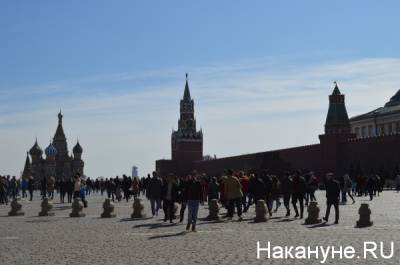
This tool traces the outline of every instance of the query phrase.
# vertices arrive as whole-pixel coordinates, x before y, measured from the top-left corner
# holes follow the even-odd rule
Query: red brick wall
[[[206,173],[210,175],[221,175],[225,169],[252,171],[259,171],[264,169],[268,169],[274,173],[281,173],[286,170],[291,169],[308,169],[318,171],[320,163],[320,148],[319,144],[314,145],[264,152],[244,155],[231,157],[222,158],[214,160],[202,161],[196,161],[194,164],[194,169],[200,173]]]
[[[185,141],[177,141],[172,147],[172,160],[187,161],[196,161],[201,160],[203,159],[203,155],[202,148],[203,150],[202,142],[200,141],[195,142]]]
[[[205,173],[209,175],[221,175],[225,169],[253,171],[258,171],[264,169],[268,169],[272,172],[279,173],[289,169],[308,169],[316,172],[317,176],[321,176],[330,171],[339,174],[343,174],[348,172],[351,164],[355,169],[359,163],[364,173],[374,172],[378,173],[383,169],[392,176],[395,169],[400,163],[400,134],[392,135],[361,139],[349,139],[345,140],[333,139],[321,140],[321,144],[312,145],[272,151],[222,158],[214,160],[201,160],[200,152],[195,149],[200,147],[191,146],[183,150],[176,154],[177,160],[160,160],[156,162],[156,168],[160,170],[163,174],[172,173],[183,175],[195,170],[200,173]]]
[[[400,164],[400,134],[393,134],[395,135],[382,136],[359,139],[354,139],[345,141],[339,144],[339,162],[339,172],[344,173],[348,171],[351,164],[356,168],[359,163],[364,173],[373,172],[378,173],[382,166],[387,171],[392,174],[396,166]]]

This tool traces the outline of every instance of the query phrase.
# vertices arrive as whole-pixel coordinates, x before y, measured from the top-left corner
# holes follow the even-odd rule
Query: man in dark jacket
[[[174,175],[169,175],[167,179],[167,180],[162,187],[162,193],[164,216],[164,222],[166,222],[168,218],[169,219],[171,224],[172,222],[173,224],[175,202],[177,201],[178,197],[178,193],[179,187]]]
[[[262,172],[262,176],[261,178],[263,181],[265,185],[265,200],[270,216],[272,215],[272,195],[271,197],[272,181],[271,176],[269,175],[267,170],[265,170]]]
[[[326,214],[324,218],[323,219],[327,222],[328,222],[331,206],[333,205],[335,209],[335,224],[338,224],[339,216],[339,206],[340,186],[340,182],[335,179],[334,178],[334,174],[330,173],[328,175],[327,173],[325,185],[326,191],[327,205]]]
[[[284,205],[286,209],[286,217],[289,217],[290,215],[290,199],[292,194],[293,184],[291,177],[290,178],[289,173],[288,173],[286,174],[285,174],[282,180],[282,186],[281,184],[283,199]]]
[[[191,226],[193,232],[196,232],[196,225],[198,214],[199,204],[203,201],[204,201],[201,184],[197,176],[190,176],[186,186],[186,196],[188,208],[188,222],[186,228],[187,231],[189,231]]]
[[[183,222],[185,210],[186,210],[187,202],[187,186],[188,176],[186,177],[182,177],[180,180],[178,185],[179,189],[178,201],[181,205],[180,212],[180,222]]]
[[[29,201],[32,201],[34,188],[34,178],[31,176],[29,176],[28,179],[28,189],[30,197]]]
[[[146,196],[150,201],[152,214],[154,217],[154,215],[158,216],[158,210],[160,209],[161,205],[161,198],[162,184],[162,180],[158,177],[156,172],[153,172],[153,176],[149,181],[148,186],[146,192]]]
[[[47,180],[45,176],[44,176],[41,181],[41,190],[42,200],[47,197]]]
[[[295,173],[293,177],[293,183],[292,200],[292,204],[296,214],[294,218],[299,217],[299,213],[297,207],[297,201],[299,201],[300,207],[300,216],[301,220],[303,218],[304,206],[304,199],[306,192],[306,182],[304,178],[297,173]]]
[[[258,200],[265,200],[267,196],[267,189],[265,184],[263,180],[258,176],[256,176],[254,181],[252,189],[251,188],[252,195],[254,199],[254,203],[256,204]]]

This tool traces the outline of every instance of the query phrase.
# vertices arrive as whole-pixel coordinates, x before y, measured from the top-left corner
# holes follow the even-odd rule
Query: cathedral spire
[[[62,125],[62,120],[63,116],[60,108],[60,112],[58,114],[58,124],[54,138],[55,141],[56,137],[58,139],[64,139],[65,137],[65,136]]]
[[[62,119],[63,117],[61,109],[60,110],[60,111],[58,115],[58,121],[59,125],[62,125]]]
[[[186,73],[186,81],[184,93],[183,100],[186,101],[190,101],[191,99],[189,87],[188,82],[188,73]]]
[[[68,154],[68,150],[66,138],[63,128],[62,120],[63,116],[60,108],[60,112],[58,114],[58,125],[54,136],[52,145],[54,146],[57,151],[57,155],[56,153],[57,158],[67,159]]]

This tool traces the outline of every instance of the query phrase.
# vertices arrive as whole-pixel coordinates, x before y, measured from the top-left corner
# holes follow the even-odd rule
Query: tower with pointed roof
[[[334,82],[335,86],[332,93],[329,97],[329,107],[325,125],[325,134],[346,134],[350,133],[351,128],[350,127],[350,123],[345,104],[345,95],[341,93],[339,89],[336,81]]]
[[[333,85],[335,85],[332,93],[329,97],[329,106],[326,120],[325,125],[325,134],[319,136],[320,141],[321,145],[321,151],[322,167],[325,172],[330,172],[337,173],[338,163],[338,147],[341,142],[347,139],[350,139],[356,137],[351,132],[350,122],[348,116],[345,104],[345,95],[341,93],[338,86],[336,80]]]
[[[188,74],[186,74],[186,80],[183,97],[180,103],[180,117],[178,121],[178,129],[172,132],[171,139],[171,154],[172,160],[176,161],[189,162],[195,161],[202,160],[203,156],[203,137],[202,130],[197,131],[196,126],[196,120],[194,114],[194,102],[190,95],[190,91],[188,81]]]

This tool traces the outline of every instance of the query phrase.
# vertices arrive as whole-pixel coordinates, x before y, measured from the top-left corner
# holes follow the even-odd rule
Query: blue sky
[[[70,148],[80,139],[83,146],[87,174],[94,176],[128,173],[133,164],[138,165],[141,175],[152,170],[156,159],[170,156],[170,132],[177,124],[179,100],[183,92],[185,72],[189,72],[190,87],[196,103],[197,124],[203,128],[205,136],[204,153],[221,156],[253,152],[318,142],[317,134],[322,132],[327,106],[327,95],[331,92],[333,80],[337,80],[346,97],[349,114],[354,115],[382,105],[399,89],[400,51],[400,39],[398,33],[400,3],[396,1],[143,1],[98,1],[2,1],[0,5],[0,147],[10,151],[0,155],[1,173],[18,174],[23,167],[24,155],[37,136],[42,147],[47,145],[55,130],[57,112],[61,107],[65,115],[65,128]]]

